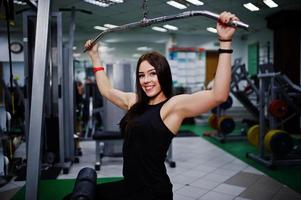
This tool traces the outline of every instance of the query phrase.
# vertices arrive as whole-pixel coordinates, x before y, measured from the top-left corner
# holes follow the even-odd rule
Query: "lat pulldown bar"
[[[155,24],[169,21],[181,19],[196,16],[205,16],[212,19],[217,20],[218,20],[219,16],[218,14],[206,10],[203,10],[199,11],[188,11],[184,12],[174,15],[164,16],[150,19],[144,18],[140,21],[131,23],[108,29],[104,31],[99,34],[93,39],[92,40],[92,45],[93,45],[101,38],[106,34],[112,32],[117,32],[129,29],[140,27],[146,27]],[[227,25],[235,27],[242,28],[247,30],[249,27],[249,25],[244,23],[240,21],[230,21]],[[86,49],[83,51],[85,52],[88,50]]]

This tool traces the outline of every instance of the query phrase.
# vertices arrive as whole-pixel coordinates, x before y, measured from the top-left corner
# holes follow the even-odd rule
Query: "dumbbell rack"
[[[259,93],[260,91],[259,100],[259,154],[247,153],[246,155],[247,157],[260,163],[269,168],[273,168],[277,166],[284,166],[301,165],[301,155],[288,154],[284,157],[280,157],[271,153],[270,154],[266,153],[264,145],[264,139],[267,131],[266,124],[267,126],[265,115],[265,105],[267,96],[266,89],[268,85],[267,83],[270,83],[271,93],[270,97],[273,98],[276,96],[276,92],[281,92],[279,93],[283,94],[288,100],[289,98],[285,91],[282,91],[282,88],[276,86],[275,79],[280,76],[280,73],[270,72],[262,72],[258,74],[259,82]],[[273,119],[270,119],[271,128],[279,127]],[[299,115],[301,112],[299,108]]]

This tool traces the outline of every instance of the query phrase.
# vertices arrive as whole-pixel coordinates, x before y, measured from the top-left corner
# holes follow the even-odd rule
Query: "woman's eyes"
[[[151,76],[155,76],[156,74],[156,72],[151,72],[150,74]]]
[[[148,76],[152,77],[156,76],[156,72],[150,72]],[[144,78],[145,76],[145,74],[139,74],[138,77],[140,79]]]

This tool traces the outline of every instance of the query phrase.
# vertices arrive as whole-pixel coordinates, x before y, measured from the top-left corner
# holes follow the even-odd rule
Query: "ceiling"
[[[201,6],[195,6],[188,3],[184,0],[176,0],[180,2],[186,2],[187,9],[181,10],[170,6],[166,4],[166,0],[148,0],[147,6],[148,8],[148,18],[152,18],[167,15],[177,14],[184,11],[195,10],[208,10],[212,12],[219,13],[225,10],[234,13],[244,22],[250,25],[249,31],[242,30],[238,30],[236,34],[238,36],[252,34],[258,31],[262,31],[266,30],[266,17],[282,10],[301,10],[301,0],[273,0],[279,4],[279,8],[269,8],[263,4],[262,0],[202,0],[205,4]],[[106,23],[121,25],[133,22],[140,21],[143,17],[143,10],[142,8],[143,0],[124,0],[126,3],[111,5],[105,8],[100,7],[87,3],[82,0],[51,0],[51,11],[57,11],[61,8],[69,8],[73,7],[90,11],[94,14],[91,15],[80,12],[76,12],[75,23],[76,21],[75,40],[75,44],[82,45],[86,39],[94,37],[101,32],[92,28],[96,25],[102,25]],[[214,20],[200,16],[168,22],[168,24],[174,25],[178,27],[179,31],[170,31],[166,33],[157,32],[148,27],[125,31],[109,35],[103,39],[109,41],[117,41],[121,43],[150,41],[157,42],[162,38],[167,38],[170,34],[177,35],[213,35],[205,29],[209,26],[215,26]],[[16,26],[10,29],[15,33],[22,32],[22,14],[16,14]],[[70,16],[70,12],[63,12],[64,35],[68,34]],[[244,8],[242,4],[251,2],[259,6],[262,10],[255,12],[251,12]],[[15,12],[29,7],[23,6],[15,5]],[[0,33],[6,30],[3,20],[0,24]],[[160,26],[161,24],[155,25]]]

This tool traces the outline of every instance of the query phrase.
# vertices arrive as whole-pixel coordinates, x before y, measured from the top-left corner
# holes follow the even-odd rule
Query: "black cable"
[[[11,44],[10,37],[10,28],[9,21],[10,15],[9,11],[8,2],[7,0],[4,0],[4,4],[6,17],[7,33],[8,45],[9,61],[10,75],[10,91],[12,95],[13,93],[13,80],[12,65],[12,61],[10,47],[10,42]]]
[[[147,19],[148,17],[148,9],[147,0],[143,0],[143,6],[142,4],[143,14],[143,19]]]

